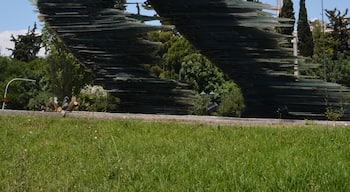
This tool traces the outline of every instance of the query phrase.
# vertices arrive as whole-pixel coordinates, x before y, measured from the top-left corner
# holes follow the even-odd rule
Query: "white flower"
[[[103,87],[102,86],[98,86],[94,85],[95,86],[88,85],[84,87],[85,88],[81,90],[81,93],[85,94],[89,94],[99,96],[105,96],[103,97],[107,96],[107,91],[103,89]]]

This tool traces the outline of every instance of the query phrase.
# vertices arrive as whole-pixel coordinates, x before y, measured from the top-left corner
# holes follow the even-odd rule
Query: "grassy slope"
[[[51,118],[29,117],[0,117],[0,191],[347,191],[350,187],[350,129],[342,127],[316,127],[312,126],[294,127],[246,127],[210,126],[195,124],[158,123],[135,121],[121,121]]]

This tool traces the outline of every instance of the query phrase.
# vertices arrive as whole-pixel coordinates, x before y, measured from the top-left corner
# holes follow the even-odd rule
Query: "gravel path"
[[[308,120],[301,120],[279,119],[250,118],[237,118],[229,117],[207,116],[180,115],[168,115],[146,114],[113,113],[93,112],[74,111],[72,112],[66,112],[65,118],[76,118],[99,119],[128,119],[137,120],[167,122],[173,122],[196,123],[206,124],[229,125],[236,125],[253,126],[262,125],[266,126],[281,125],[313,125],[336,126],[350,126],[350,121],[335,121],[337,122],[330,121]],[[60,117],[64,118],[63,115],[62,113],[48,112],[32,111],[12,110],[0,110],[0,116],[35,116]]]

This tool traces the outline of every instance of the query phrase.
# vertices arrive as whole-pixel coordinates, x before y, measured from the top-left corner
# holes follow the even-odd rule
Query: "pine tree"
[[[288,35],[292,35],[293,31],[294,31],[295,15],[294,11],[293,4],[292,0],[283,0],[283,5],[279,14],[279,18],[286,18],[291,20],[289,21],[280,21],[281,24],[286,24],[291,26],[289,27],[278,27],[276,31],[282,34]]]
[[[299,51],[301,55],[307,57],[311,57],[313,56],[313,52],[314,46],[312,34],[310,28],[307,17],[307,11],[305,5],[305,0],[300,0],[300,6],[298,24],[297,28],[298,32],[298,45]]]
[[[350,47],[348,42],[350,41],[350,35],[348,27],[350,24],[350,20],[346,19],[346,16],[348,12],[347,8],[343,14],[339,11],[340,10],[334,9],[332,10],[326,10],[326,14],[330,22],[330,25],[332,29],[332,32],[328,35],[330,42],[330,46],[332,50],[333,54],[332,55],[332,59],[335,60],[337,59],[339,53],[342,53],[346,51],[349,51]]]
[[[34,25],[33,29],[29,29],[31,28],[29,26],[28,32],[24,35],[18,35],[16,39],[12,34],[10,42],[11,41],[15,44],[13,49],[9,48],[7,49],[11,51],[12,51],[12,55],[13,59],[14,59],[25,62],[29,62],[37,58],[37,55],[41,47],[41,35],[36,34],[36,31],[37,27],[35,22]]]

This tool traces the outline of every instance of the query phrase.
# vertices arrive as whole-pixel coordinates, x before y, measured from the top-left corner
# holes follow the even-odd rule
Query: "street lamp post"
[[[293,32],[293,39],[291,41],[293,44],[293,48],[294,64],[294,76],[295,76],[297,80],[299,76],[298,61],[298,34],[297,32]]]
[[[8,88],[11,83],[15,81],[26,81],[31,82],[35,82],[37,81],[33,79],[19,78],[15,78],[13,79],[12,79],[7,83],[4,93],[2,106],[2,110],[4,110],[6,105],[7,99],[7,94]]]
[[[322,13],[321,11],[322,17],[322,48],[323,60],[324,76],[324,81],[327,81],[327,69],[325,58],[326,60],[325,51],[325,28],[326,24],[325,26],[324,15],[324,2],[325,1],[321,0],[321,5]]]

